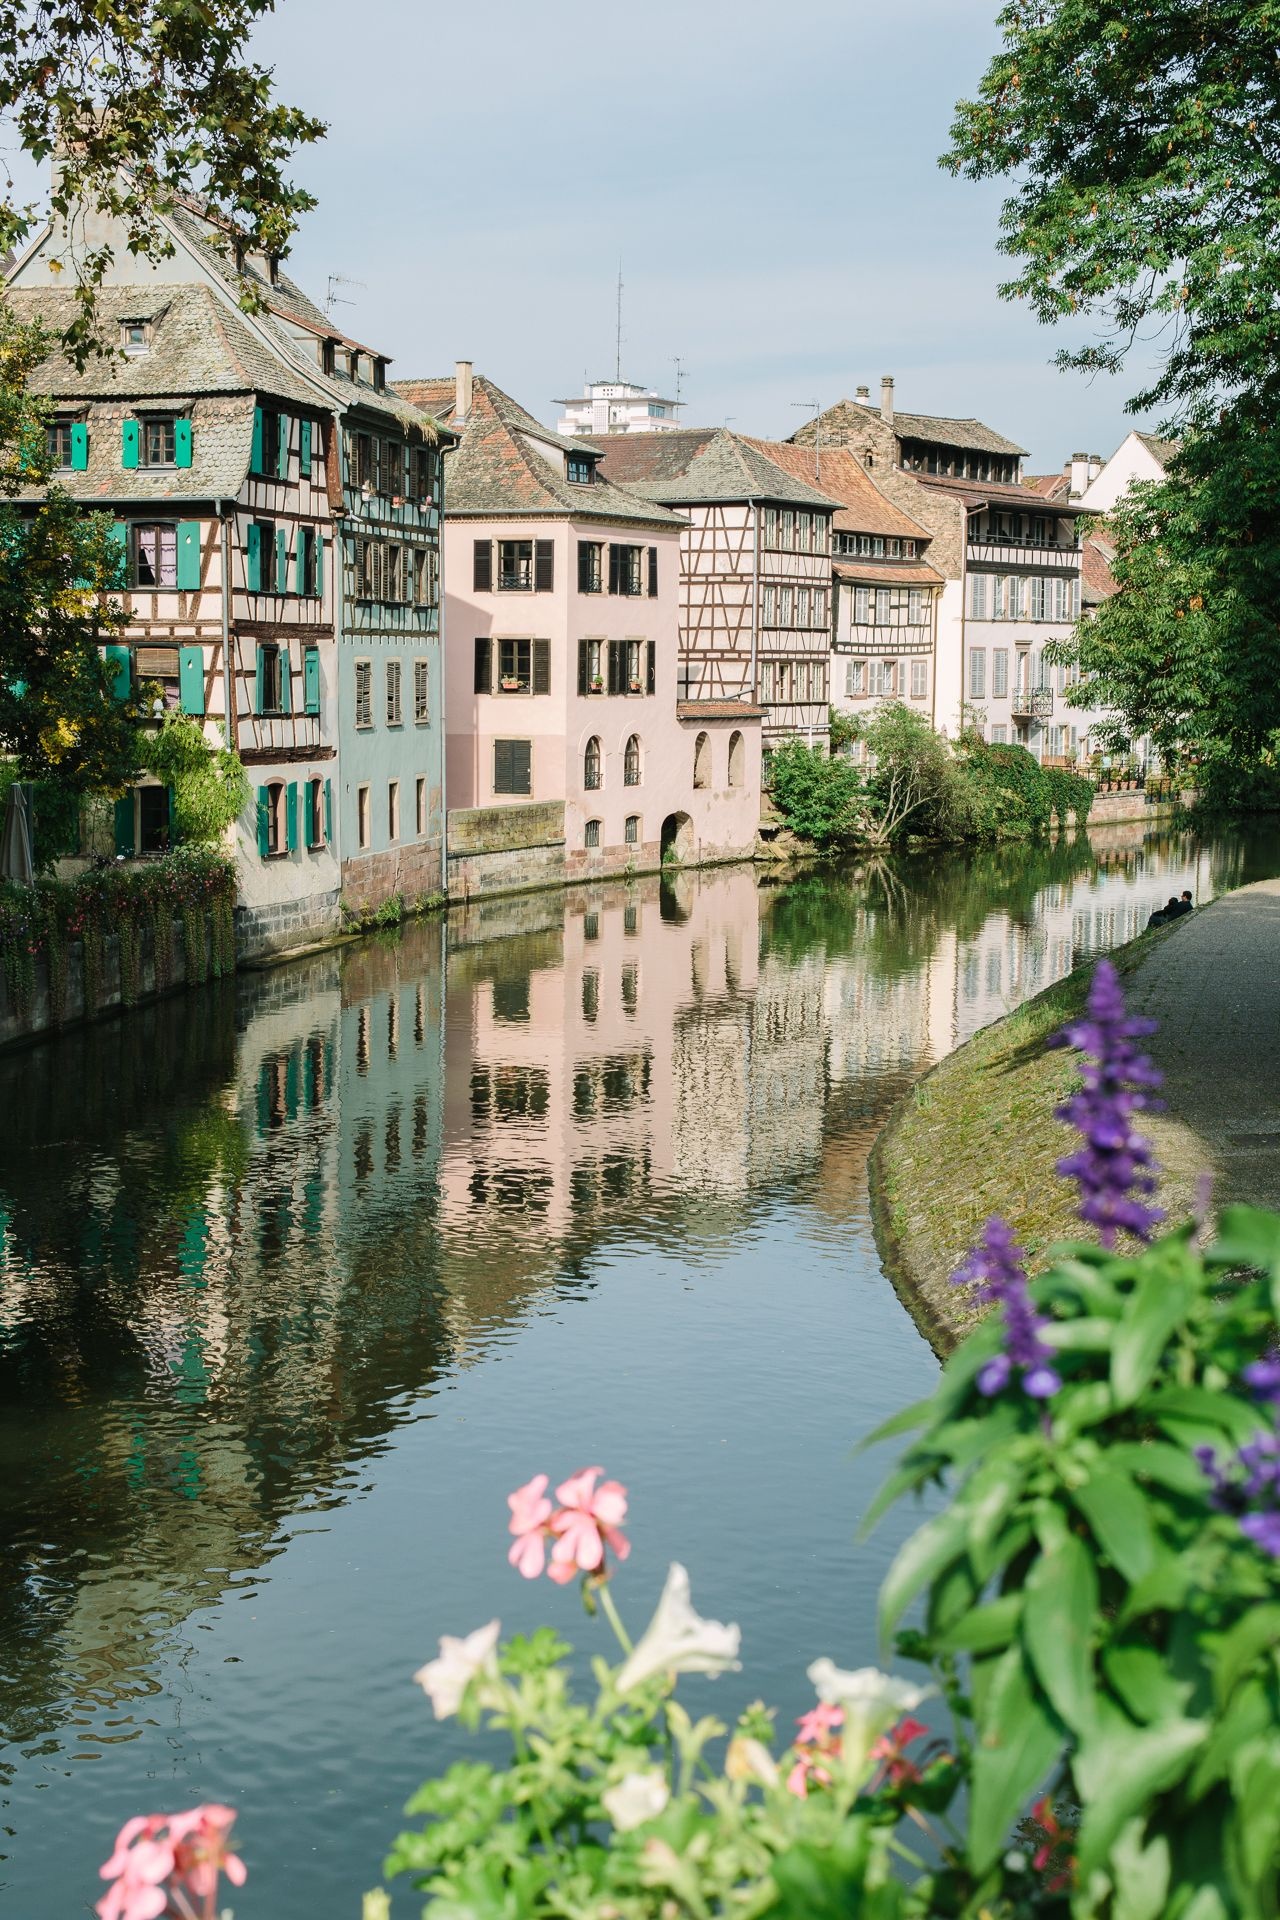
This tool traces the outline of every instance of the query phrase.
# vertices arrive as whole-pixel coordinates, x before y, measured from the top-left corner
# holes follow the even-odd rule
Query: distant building
[[[615,379],[586,383],[581,398],[564,398],[555,403],[563,409],[555,430],[565,436],[588,436],[618,433],[645,433],[670,431],[679,425],[678,415],[681,403],[634,383]]]
[[[1109,513],[1135,481],[1160,481],[1178,450],[1179,442],[1132,430],[1105,464],[1099,461],[1078,493],[1081,505],[1090,512]],[[1078,457],[1073,455],[1073,466]]]
[[[759,816],[761,714],[747,697],[691,707],[678,698],[681,518],[664,505],[610,483],[595,444],[554,434],[499,388],[461,361],[450,378],[400,382],[399,393],[458,438],[446,461],[445,576],[447,775],[454,891],[656,868],[669,853],[687,864],[751,855]]]

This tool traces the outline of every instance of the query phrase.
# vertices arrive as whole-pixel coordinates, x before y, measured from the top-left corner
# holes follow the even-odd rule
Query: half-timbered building
[[[676,509],[688,524],[681,538],[680,629],[680,697],[691,703],[724,699],[758,701],[765,714],[765,748],[797,733],[813,741],[826,737],[828,727],[832,516],[837,504],[816,486],[785,471],[751,441],[726,429],[681,429],[672,432],[601,437],[597,442],[605,477],[654,502]]]

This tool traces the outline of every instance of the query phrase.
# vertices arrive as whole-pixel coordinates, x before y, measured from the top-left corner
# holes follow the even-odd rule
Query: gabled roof
[[[1139,432],[1136,436],[1159,463],[1163,467],[1167,468],[1180,450],[1181,442],[1154,435]]]
[[[976,419],[926,415],[895,410],[889,420],[885,421],[878,407],[871,403],[844,398],[817,416],[819,422],[828,421],[844,426],[860,418],[886,425],[901,438],[915,439],[968,451],[977,451],[1016,457],[1025,455],[1025,450]],[[812,421],[798,432],[807,432],[814,426]]]
[[[815,449],[788,443],[752,439],[748,443],[794,478],[812,482],[831,498],[841,503],[833,519],[834,530],[914,539],[924,545],[933,536],[881,493],[850,449],[842,448]]]
[[[592,443],[560,436],[544,426],[494,383],[479,375],[473,377],[471,408],[465,421],[454,417],[455,380],[435,378],[397,382],[397,393],[421,415],[446,424],[459,438],[457,447],[446,456],[445,483],[446,512],[450,518],[547,515],[677,527],[679,518],[636,492],[625,491],[597,473],[590,486],[569,482],[559,465],[538,450],[537,442],[559,454],[581,454],[594,460],[597,450]]]
[[[600,437],[591,443],[601,453],[607,477],[654,500],[676,505],[708,502],[757,500],[829,510],[841,504],[802,479],[796,478],[759,450],[759,444],[722,427]]]
[[[1070,497],[1070,473],[1059,472],[1054,474],[1035,476],[1024,475],[1021,482],[1023,487],[1047,500],[1066,499]]]
[[[1105,523],[1092,529],[1082,543],[1081,573],[1082,577],[1081,598],[1084,604],[1097,604],[1118,592],[1118,584],[1111,569],[1117,550],[1106,535]]]
[[[1020,483],[985,483],[949,476],[913,472],[911,478],[926,488],[947,493],[961,500],[968,509],[992,506],[1026,510],[1035,500],[1032,491]],[[1085,511],[1078,502],[1067,499],[1055,499],[1044,503],[1055,515],[1075,515]]]

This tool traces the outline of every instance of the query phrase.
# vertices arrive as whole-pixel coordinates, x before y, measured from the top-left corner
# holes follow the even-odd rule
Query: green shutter
[[[71,425],[71,466],[73,470],[82,471],[87,470],[89,444],[87,423],[77,422]]]
[[[312,590],[316,598],[322,598],[324,583],[324,543],[323,534],[316,532],[313,549],[314,563],[314,576]]]
[[[295,591],[300,597],[308,592],[307,567],[307,530],[299,527],[295,553]]]
[[[288,535],[286,529],[280,528],[276,531],[275,580],[275,591],[282,594],[288,592]]]
[[[307,648],[303,654],[304,670],[304,712],[309,715],[320,715],[320,658],[317,648]]]
[[[248,525],[246,537],[246,580],[247,590],[254,593],[262,591],[262,528],[260,523],[252,522]]]
[[[256,679],[254,712],[260,716],[264,711],[265,671],[265,655],[263,647],[259,644],[256,655]]]
[[[205,699],[204,651],[201,645],[184,645],[179,648],[179,682],[181,711],[186,714],[203,716],[206,710]]]
[[[190,468],[192,464],[192,421],[188,418],[178,418],[175,422],[174,432],[175,444],[175,467],[180,468]]]
[[[269,853],[269,818],[270,798],[269,789],[265,786],[260,786],[257,793],[257,838],[259,855],[265,859]]]
[[[122,424],[122,467],[127,470],[139,468],[139,443],[140,435],[139,422],[135,419],[125,419]]]
[[[134,835],[134,793],[132,787],[124,796],[115,802],[114,815],[115,850],[117,855],[132,856],[135,850]]]
[[[179,522],[176,529],[176,584],[180,591],[199,591],[201,584],[201,549],[202,527],[200,522]]]
[[[281,699],[280,712],[287,715],[292,712],[292,667],[291,654],[287,645],[282,644],[279,649],[279,658]]]
[[[129,583],[129,527],[127,523],[113,522],[108,530],[108,558],[114,565],[109,585],[115,588],[125,588]]]
[[[114,697],[123,701],[129,696],[131,684],[131,654],[128,646],[110,645],[104,648],[104,663]]]
[[[303,476],[310,477],[312,470],[312,421],[303,418],[300,422],[300,471]]]
[[[298,841],[298,786],[296,782],[289,782],[286,791],[286,846],[289,853],[296,852]]]
[[[287,414],[281,413],[278,417],[277,477],[285,478],[288,474],[289,458],[289,436],[290,420]]]
[[[324,784],[324,821],[325,841],[327,845],[332,845],[332,787],[330,778],[326,777]]]
[[[251,471],[256,474],[263,473],[263,434],[264,430],[263,411],[262,407],[254,407],[251,461]]]

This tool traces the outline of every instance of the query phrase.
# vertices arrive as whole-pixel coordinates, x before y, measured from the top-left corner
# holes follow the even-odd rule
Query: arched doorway
[[[682,865],[691,862],[695,853],[693,824],[690,817],[682,811],[665,816],[662,824],[660,840],[660,855],[664,865],[671,863]]]

